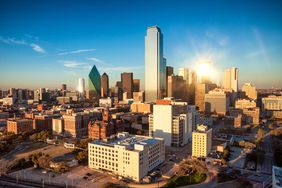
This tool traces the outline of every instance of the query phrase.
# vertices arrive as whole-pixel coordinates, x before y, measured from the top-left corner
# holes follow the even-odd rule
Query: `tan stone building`
[[[256,100],[257,98],[257,91],[255,87],[250,84],[252,83],[246,83],[242,86],[242,90],[249,99],[251,99]]]
[[[87,136],[88,132],[88,126],[90,115],[87,113],[81,112],[79,113],[73,113],[68,115],[64,115],[63,117],[64,121],[64,125],[65,135],[71,136],[77,138],[84,137],[82,136]]]

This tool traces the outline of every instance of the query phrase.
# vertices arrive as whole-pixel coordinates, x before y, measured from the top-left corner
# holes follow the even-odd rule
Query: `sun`
[[[206,63],[199,63],[198,65],[197,63],[196,69],[197,75],[202,77],[203,76],[210,76],[211,72],[211,68],[210,64]]]

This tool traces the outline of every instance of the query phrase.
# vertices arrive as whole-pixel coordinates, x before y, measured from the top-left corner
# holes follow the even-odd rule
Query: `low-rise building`
[[[29,132],[33,130],[33,121],[29,119],[9,119],[7,122],[7,132],[11,132],[17,134],[19,134],[25,132]]]
[[[135,181],[140,182],[146,176],[148,172],[152,170],[165,161],[165,151],[164,140],[160,138],[156,138],[141,136],[134,136],[127,133],[120,133],[117,135],[117,139],[105,142],[99,141],[93,141],[88,144],[89,158],[88,162],[89,168],[108,171],[112,173],[122,177],[131,179]]]

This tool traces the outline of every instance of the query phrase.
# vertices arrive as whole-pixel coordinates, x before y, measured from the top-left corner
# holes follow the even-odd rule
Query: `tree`
[[[78,162],[83,163],[87,162],[88,158],[88,152],[86,151],[81,151],[77,153],[76,158],[78,161]]]

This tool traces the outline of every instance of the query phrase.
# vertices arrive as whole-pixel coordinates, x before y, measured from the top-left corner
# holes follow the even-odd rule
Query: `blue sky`
[[[239,77],[240,83],[251,82],[259,88],[276,87],[282,88],[282,1],[226,1],[197,1],[157,0],[129,1],[117,0],[89,1],[53,0],[45,1],[41,0],[29,1],[1,0],[0,6],[0,88],[6,89],[10,87],[29,88],[47,87],[52,88],[59,88],[61,83],[66,83],[71,88],[75,88],[79,77],[86,78],[91,68],[95,63],[101,74],[106,71],[110,76],[111,85],[120,78],[120,72],[133,72],[135,78],[140,78],[143,86],[144,72],[144,39],[147,26],[158,25],[164,34],[164,54],[167,59],[167,64],[173,66],[176,74],[179,67],[193,67],[199,59],[211,62],[216,70],[218,77],[222,78],[222,72],[225,68],[234,66],[239,68]]]

